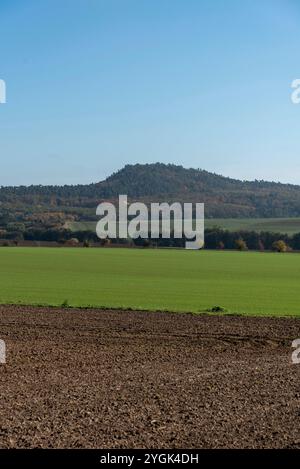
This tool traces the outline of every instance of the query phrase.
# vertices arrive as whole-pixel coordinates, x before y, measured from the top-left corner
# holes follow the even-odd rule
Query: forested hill
[[[296,217],[300,216],[300,186],[262,181],[241,181],[225,177],[198,169],[187,169],[180,166],[157,163],[155,164],[144,164],[128,165],[119,171],[113,174],[104,181],[87,185],[0,187],[0,210],[6,209],[20,211],[38,206],[41,212],[48,207],[52,210],[64,211],[64,207],[74,208],[76,213],[78,209],[95,209],[97,204],[104,199],[113,200],[120,194],[127,194],[132,200],[157,201],[206,202],[206,217]]]

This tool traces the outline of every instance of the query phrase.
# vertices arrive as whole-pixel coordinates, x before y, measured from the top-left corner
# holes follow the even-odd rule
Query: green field
[[[262,232],[264,231],[292,235],[300,232],[300,218],[251,218],[247,219],[206,219],[205,224],[206,228],[210,228],[214,226],[217,226],[225,230],[234,231],[239,231],[243,230],[248,231]]]
[[[222,219],[205,219],[205,228],[211,228],[216,226],[225,230],[234,231],[238,231],[242,230],[259,232],[266,231],[277,233],[292,235],[296,233],[300,233],[300,218],[256,218],[234,219],[230,218],[226,219]],[[65,226],[73,231],[95,231],[96,227],[96,222],[68,222]]]
[[[60,305],[66,300],[70,306],[126,307],[155,310],[186,311],[201,312],[216,306],[221,306],[229,312],[237,313],[275,315],[300,315],[300,257],[296,254],[286,254],[243,252],[216,252],[212,251],[113,249],[47,248],[19,248],[0,248],[0,303]]]

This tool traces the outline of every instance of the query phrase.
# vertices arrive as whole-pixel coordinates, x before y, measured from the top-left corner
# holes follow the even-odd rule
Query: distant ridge
[[[267,217],[300,217],[300,186],[264,181],[242,181],[219,175],[200,169],[190,169],[171,164],[153,163],[155,164],[143,164],[127,165],[122,169],[114,173],[105,180],[94,184],[82,185],[1,187],[0,192],[0,200],[1,206],[12,207],[34,205],[57,207],[82,207],[95,208],[99,201],[106,199],[113,200],[120,194],[127,194],[131,199],[147,201],[159,201],[204,202],[206,206],[206,216],[218,218]]]

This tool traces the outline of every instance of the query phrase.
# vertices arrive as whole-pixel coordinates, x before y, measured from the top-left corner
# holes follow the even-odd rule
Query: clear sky
[[[300,184],[300,107],[291,103],[291,82],[300,76],[300,1],[294,0],[0,0],[0,78],[5,80],[7,87],[7,103],[0,106],[0,185],[85,183],[98,181],[128,163],[169,162],[189,167],[198,167],[237,178],[278,180]]]

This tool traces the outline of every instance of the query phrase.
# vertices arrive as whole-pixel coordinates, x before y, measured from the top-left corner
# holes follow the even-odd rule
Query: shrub
[[[104,239],[101,239],[101,246],[109,246],[111,244],[111,240],[108,238]]]
[[[226,312],[226,309],[220,306],[213,306],[213,307],[207,310],[207,312],[219,313],[223,313]]]
[[[67,240],[65,244],[68,246],[78,246],[79,244],[79,240],[76,238],[72,238],[68,240]]]

